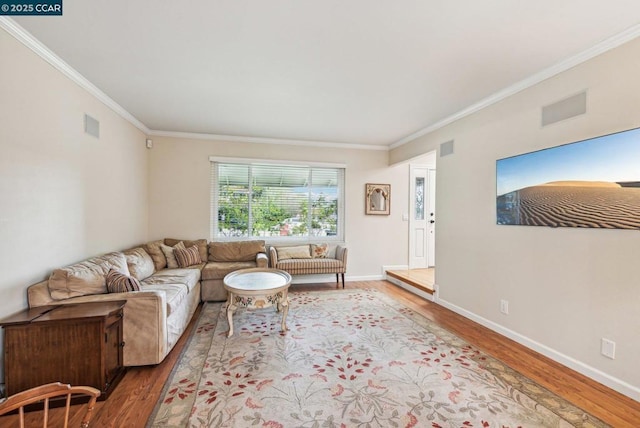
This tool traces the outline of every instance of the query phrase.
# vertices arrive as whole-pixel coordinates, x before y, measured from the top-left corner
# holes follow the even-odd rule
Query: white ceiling
[[[608,39],[624,32],[637,36],[640,20],[640,0],[268,0],[194,0],[186,2],[163,0],[64,0],[62,17],[14,17],[15,21],[154,133],[163,131],[381,146],[398,145],[423,131],[460,115],[501,92],[538,79]]]

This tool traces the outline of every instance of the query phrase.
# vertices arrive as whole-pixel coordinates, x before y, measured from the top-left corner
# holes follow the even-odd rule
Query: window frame
[[[345,242],[345,209],[346,165],[337,163],[326,163],[257,159],[210,156],[210,196],[211,200],[210,209],[210,241],[237,241],[257,239],[262,239],[270,243],[281,244],[308,243],[322,241],[337,243]],[[253,172],[252,166],[271,166],[303,168],[323,168],[341,170],[338,175],[338,196],[337,200],[338,212],[337,234],[333,236],[314,236],[310,235],[302,236],[259,236],[253,235],[236,237],[218,235],[219,190],[218,181],[218,164],[234,164],[249,165],[250,178]],[[252,214],[250,209],[249,214],[249,221],[252,222]],[[310,223],[307,229],[311,230]]]

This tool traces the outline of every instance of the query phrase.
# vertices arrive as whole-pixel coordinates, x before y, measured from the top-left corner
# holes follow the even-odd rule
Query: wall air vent
[[[97,138],[99,138],[99,121],[96,119],[92,117],[85,113],[84,118],[84,127],[85,133],[86,133],[93,136]]]
[[[552,104],[542,107],[542,117],[541,122],[543,127],[564,120],[586,113],[586,101],[587,93],[585,91],[578,94]]]
[[[454,142],[453,140],[440,144],[440,157],[442,157],[453,154],[454,150]]]

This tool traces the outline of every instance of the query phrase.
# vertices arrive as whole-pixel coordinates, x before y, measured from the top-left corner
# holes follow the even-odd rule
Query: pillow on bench
[[[281,247],[276,247],[277,254],[278,260],[295,259],[312,259],[309,245],[299,245],[301,246]]]

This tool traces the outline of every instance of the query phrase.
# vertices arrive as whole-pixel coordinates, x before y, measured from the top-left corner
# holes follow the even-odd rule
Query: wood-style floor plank
[[[367,281],[363,282],[347,282],[347,289],[376,289],[385,293],[411,309],[429,319],[536,382],[614,427],[640,427],[640,403],[620,394],[521,345],[449,310],[419,297],[386,281]],[[164,383],[178,360],[197,318],[196,314],[188,330],[163,362],[156,366],[130,368],[108,400],[97,404],[91,427],[144,427],[162,391]],[[293,285],[290,291],[336,290],[335,283]],[[9,428],[18,427],[16,415],[0,417],[0,426]],[[60,421],[61,413],[53,409],[51,422]],[[27,415],[29,423],[33,423],[40,412],[33,412]],[[72,426],[79,426],[81,415],[72,418]]]

